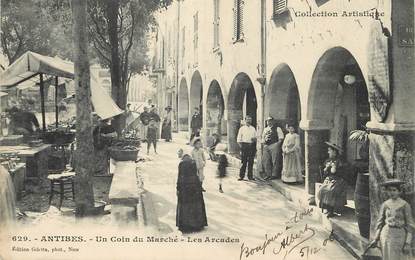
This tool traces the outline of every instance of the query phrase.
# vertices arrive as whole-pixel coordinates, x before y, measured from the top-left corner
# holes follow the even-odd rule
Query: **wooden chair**
[[[75,196],[74,181],[75,172],[66,171],[61,173],[49,174],[47,178],[50,182],[50,189],[49,204],[50,206],[54,195],[55,194],[59,194],[60,196],[59,207],[58,207],[60,210],[64,199],[69,197],[65,196],[68,194],[72,194],[72,199],[75,200]]]

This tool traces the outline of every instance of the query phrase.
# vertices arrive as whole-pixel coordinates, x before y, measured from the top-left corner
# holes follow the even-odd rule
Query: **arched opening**
[[[225,107],[223,95],[219,83],[215,80],[213,80],[210,85],[208,90],[207,99],[207,108],[206,115],[207,127],[206,132],[207,130],[207,136],[211,136],[214,133],[218,133],[220,137],[226,135],[227,131],[226,126],[226,122],[224,118],[224,107]]]
[[[358,143],[348,142],[349,133],[354,130],[363,130],[366,124],[370,119],[370,110],[366,83],[358,63],[351,53],[345,49],[340,47],[336,47],[327,51],[320,59],[314,72],[311,84],[307,114],[307,119],[330,123],[329,141],[337,144],[344,150],[343,159],[347,162],[351,164],[357,160],[362,159],[359,153],[360,146]]]
[[[192,114],[193,114],[195,107],[199,108],[200,113],[203,118],[203,90],[202,79],[200,73],[196,70],[193,75],[191,80],[190,93],[190,110]]]
[[[369,191],[368,159],[368,150],[361,148],[369,147],[356,142],[350,142],[349,137],[352,130],[364,130],[365,125],[370,119],[370,110],[366,83],[359,64],[349,51],[341,47],[335,47],[325,52],[318,62],[313,74],[310,88],[307,113],[307,119],[313,122],[319,122],[323,127],[318,128],[326,130],[313,130],[307,132],[309,143],[307,147],[307,165],[309,169],[306,173],[309,181],[317,180],[317,176],[312,176],[327,157],[327,147],[323,141],[329,141],[336,144],[342,148],[343,152],[341,156],[346,165],[347,172],[343,178],[348,182],[347,201],[347,206],[344,214],[354,218],[354,213],[352,208],[356,208],[356,212],[361,211],[358,215],[360,231],[363,236],[368,236],[368,230],[362,231],[366,227],[370,226],[369,200],[354,200],[355,187],[362,191]],[[356,183],[357,173],[359,173],[358,183]],[[310,188],[315,184],[309,183]],[[363,224],[360,220],[364,219]]]
[[[178,115],[179,127],[179,131],[188,131],[189,129],[189,97],[187,84],[185,79],[183,78],[180,83],[179,89],[178,100]]]
[[[244,73],[239,73],[234,79],[231,86],[228,99],[228,149],[229,153],[233,153],[238,154],[239,150],[239,146],[237,143],[237,137],[238,131],[241,125],[241,121],[246,115],[250,115],[253,118],[252,122],[255,128],[256,127],[257,117],[257,101],[253,84],[248,75]]]
[[[287,123],[294,123],[297,132],[300,136],[301,148],[301,157],[303,157],[305,151],[304,140],[304,131],[298,127],[301,120],[301,106],[298,88],[293,72],[287,64],[281,64],[275,68],[271,76],[267,91],[265,97],[265,117],[272,116],[276,121],[278,126],[282,129],[284,133],[287,133],[285,127]]]

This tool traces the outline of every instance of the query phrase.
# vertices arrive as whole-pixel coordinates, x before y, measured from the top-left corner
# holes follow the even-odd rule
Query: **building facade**
[[[319,180],[319,166],[327,156],[325,141],[334,142],[344,149],[343,159],[351,165],[366,159],[360,145],[347,140],[352,130],[367,130],[369,137],[369,157],[368,161],[371,232],[373,236],[375,221],[381,204],[385,198],[385,193],[379,184],[389,178],[398,177],[406,181],[404,192],[415,213],[415,199],[414,148],[415,114],[410,109],[415,91],[414,82],[415,77],[414,44],[414,2],[409,0],[394,1],[390,0],[312,0],[308,1],[292,0],[211,0],[207,1],[185,0],[175,2],[157,17],[159,25],[156,39],[152,73],[157,80],[159,106],[171,105],[176,112],[177,129],[184,132],[189,131],[190,119],[195,107],[199,107],[203,112],[203,136],[207,137],[214,132],[220,133],[227,143],[229,154],[238,154],[239,148],[236,142],[236,135],[244,116],[251,115],[259,134],[264,129],[264,117],[273,116],[282,127],[288,122],[295,122],[298,126],[304,154],[305,178],[304,192],[313,203],[316,184]],[[258,152],[262,143],[257,142]]]

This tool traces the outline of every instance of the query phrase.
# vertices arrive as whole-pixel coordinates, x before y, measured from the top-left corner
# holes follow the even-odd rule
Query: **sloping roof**
[[[74,64],[71,62],[65,61],[59,58],[55,58],[42,55],[28,51],[7,68],[5,71],[0,74],[0,86],[5,87],[12,87],[17,85],[27,79],[41,73],[53,76],[68,78],[73,79],[74,77]],[[113,100],[99,84],[96,78],[91,75],[91,101],[95,111],[101,118],[105,119],[113,117],[122,113],[123,111],[116,104]]]
[[[26,79],[38,74],[41,73],[53,76],[68,78],[74,78],[74,67],[72,62],[68,62],[58,58],[49,57],[32,52],[28,51],[8,67],[5,71],[0,74],[0,86],[7,87],[14,86]]]

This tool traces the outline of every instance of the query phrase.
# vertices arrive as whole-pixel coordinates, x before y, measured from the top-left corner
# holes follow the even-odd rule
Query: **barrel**
[[[355,189],[354,199],[355,203],[355,211],[358,223],[360,234],[362,237],[369,238],[370,228],[370,214],[369,191],[369,173],[358,173]]]

